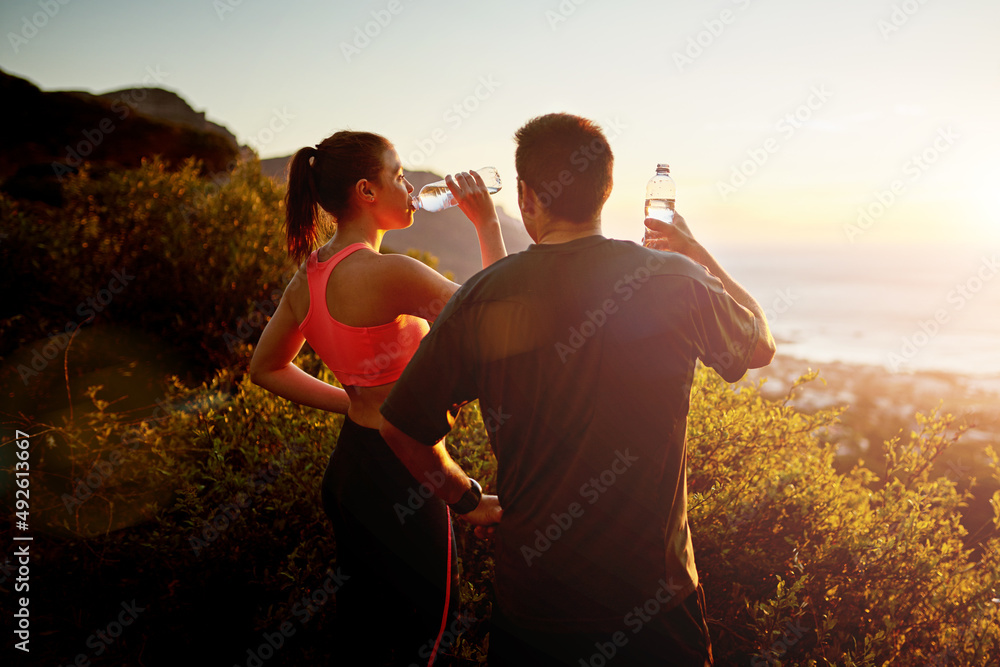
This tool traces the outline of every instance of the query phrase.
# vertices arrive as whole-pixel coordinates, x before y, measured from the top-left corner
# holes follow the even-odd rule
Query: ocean
[[[903,374],[918,371],[943,371],[984,378],[1000,378],[1000,247],[903,245],[863,245],[728,246],[708,248],[735,280],[749,290],[764,308],[781,354],[817,362],[835,361],[882,366],[887,372]]]

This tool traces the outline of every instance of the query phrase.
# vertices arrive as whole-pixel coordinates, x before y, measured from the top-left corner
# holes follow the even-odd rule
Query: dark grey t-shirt
[[[385,419],[415,439],[431,446],[447,434],[456,408],[478,397],[498,464],[498,495],[505,514],[496,532],[496,589],[499,604],[510,619],[542,630],[627,630],[630,610],[654,598],[664,610],[677,604],[698,585],[687,515],[685,432],[691,382],[697,358],[732,382],[743,376],[757,341],[754,317],[727,294],[719,280],[685,256],[643,248],[635,243],[592,236],[561,244],[536,245],[500,261],[472,277],[448,302],[381,409]]]

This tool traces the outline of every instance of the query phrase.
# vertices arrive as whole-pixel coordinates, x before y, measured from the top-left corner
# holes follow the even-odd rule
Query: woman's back
[[[392,275],[399,273],[400,258],[384,258],[363,243],[353,243],[341,248],[331,243],[317,250],[299,270],[289,292],[290,303],[301,333],[350,394],[352,418],[364,425],[377,426],[378,408],[430,327],[427,320],[400,310],[398,299],[385,296],[407,291],[405,285],[393,285]]]

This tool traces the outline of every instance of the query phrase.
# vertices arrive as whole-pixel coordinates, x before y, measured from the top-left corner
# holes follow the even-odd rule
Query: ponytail
[[[329,137],[316,147],[305,147],[296,152],[289,165],[288,184],[285,200],[288,254],[298,263],[308,256],[317,241],[319,233],[317,224],[321,209],[330,214],[336,221],[344,216],[352,205],[352,194],[355,184],[362,179],[377,181],[382,173],[384,152],[393,146],[382,136],[366,132],[340,131]]]
[[[318,152],[316,148],[306,147],[296,152],[289,165],[288,184],[285,198],[287,246],[289,255],[298,263],[308,256],[316,242],[318,234],[316,222],[319,212],[319,207],[312,167]]]

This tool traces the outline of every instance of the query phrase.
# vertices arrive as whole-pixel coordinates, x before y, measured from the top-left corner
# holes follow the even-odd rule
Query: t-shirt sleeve
[[[759,335],[755,316],[735,301],[725,290],[721,282],[717,277],[706,271],[704,277],[694,282],[695,298],[695,307],[692,312],[693,339],[697,354],[703,363],[717,371],[726,382],[736,382],[747,372],[753,351],[756,347]]]
[[[460,408],[475,398],[474,380],[469,372],[473,367],[467,351],[471,346],[469,337],[465,335],[461,318],[457,316],[453,299],[435,321],[380,409],[383,417],[396,427],[419,442],[432,446],[449,432]]]

